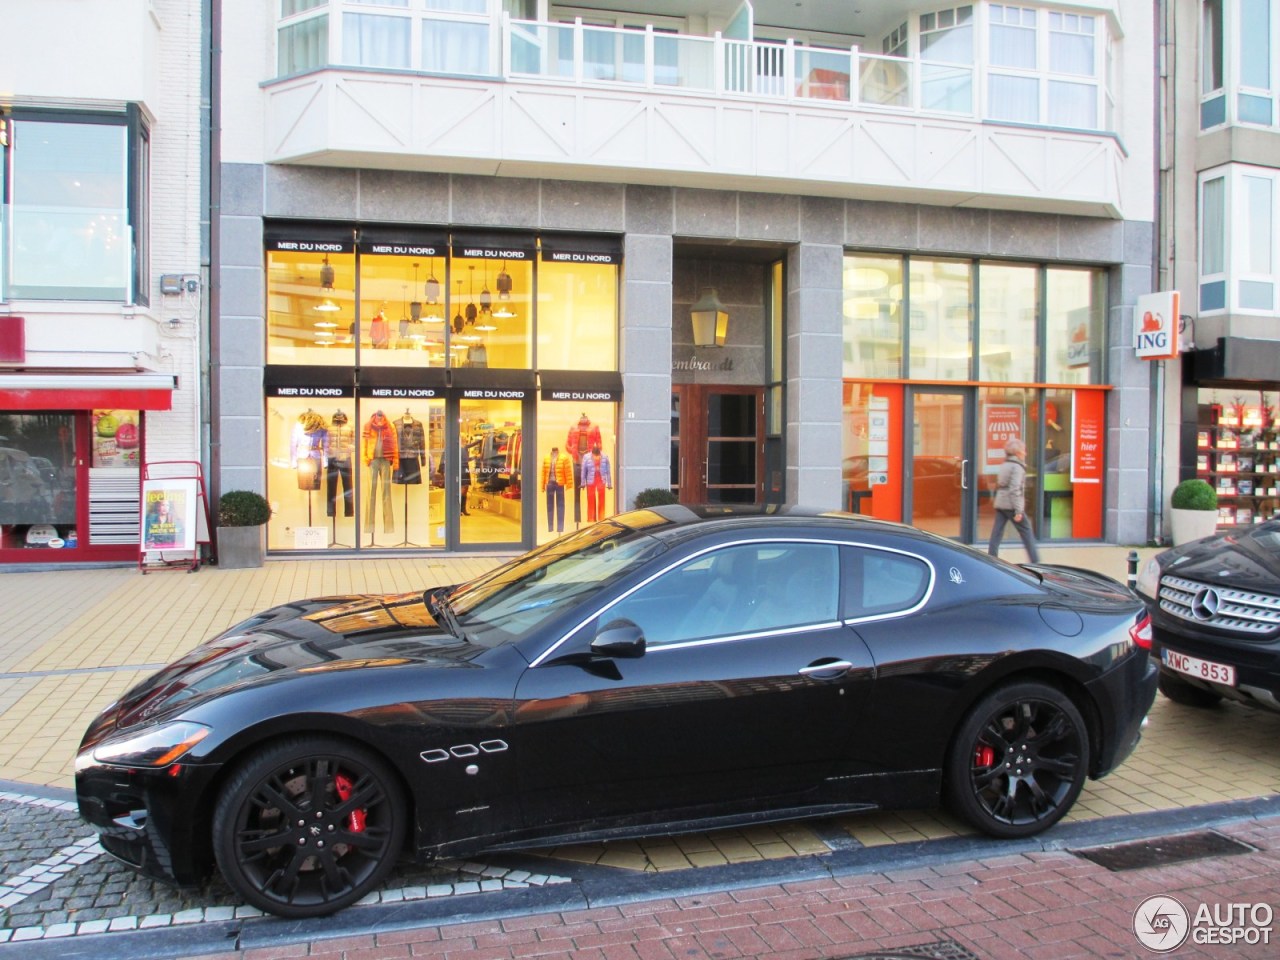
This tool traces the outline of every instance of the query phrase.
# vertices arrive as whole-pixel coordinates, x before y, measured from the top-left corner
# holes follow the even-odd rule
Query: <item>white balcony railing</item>
[[[1114,114],[1112,98],[1101,77],[1072,76],[1073,102],[1092,87],[1093,103],[1068,111],[1019,103],[1014,114],[1005,102],[995,114],[986,110],[988,83],[1006,81],[1008,69],[988,71],[988,66],[863,53],[856,45],[846,49],[810,47],[790,40],[778,43],[671,33],[648,26],[644,30],[593,26],[578,20],[570,23],[492,18],[486,15],[444,15],[414,8],[395,15],[361,13],[369,8],[336,0],[307,0],[289,8],[300,11],[279,21],[277,68],[281,78],[326,66],[356,67],[473,78],[539,82],[783,101],[824,102],[904,113],[941,114],[957,118],[995,119],[1033,126],[1043,123],[1085,129],[1110,128]],[[1061,79],[1032,71],[1021,78],[1052,96]]]
[[[682,90],[705,95],[749,96],[755,99],[833,101],[852,105],[975,116],[974,71],[972,66],[867,54],[853,46],[846,50],[810,47],[790,41],[775,43],[663,33],[648,27],[644,31],[590,26],[578,21],[571,23],[508,21],[503,34],[505,78],[619,85],[639,89]]]

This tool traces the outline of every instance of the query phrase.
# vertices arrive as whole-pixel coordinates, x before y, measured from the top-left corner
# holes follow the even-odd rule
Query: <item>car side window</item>
[[[629,619],[641,627],[649,647],[760,632],[836,620],[839,588],[837,547],[824,544],[772,542],[730,546],[699,557],[671,569],[612,607],[605,615],[607,619]]]
[[[843,574],[845,590],[842,611],[842,620],[888,614],[913,608],[925,595],[931,580],[931,570],[927,563],[918,557],[867,547],[846,547],[844,551]]]

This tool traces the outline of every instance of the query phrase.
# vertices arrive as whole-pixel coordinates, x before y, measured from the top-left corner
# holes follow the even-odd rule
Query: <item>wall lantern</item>
[[[720,301],[714,287],[703,291],[702,297],[691,307],[691,317],[694,343],[696,347],[724,346],[727,336],[728,315]]]

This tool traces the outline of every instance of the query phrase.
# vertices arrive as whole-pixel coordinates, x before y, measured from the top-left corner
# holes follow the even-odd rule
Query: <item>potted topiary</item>
[[[642,509],[657,506],[674,504],[678,503],[678,498],[669,488],[646,488],[638,493],[634,500],[635,509]]]
[[[247,490],[233,490],[223,494],[220,499],[217,519],[218,549],[218,565],[223,568],[236,569],[262,566],[265,553],[264,526],[271,516],[271,505],[261,494]]]
[[[1213,535],[1216,530],[1218,518],[1218,500],[1216,491],[1206,480],[1196,478],[1182,481],[1175,488],[1171,497],[1171,534],[1175,546]]]

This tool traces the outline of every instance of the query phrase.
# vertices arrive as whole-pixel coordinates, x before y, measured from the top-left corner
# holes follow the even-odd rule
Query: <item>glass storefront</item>
[[[276,513],[268,529],[270,550],[524,548],[614,513],[613,466],[617,459],[619,243],[610,239],[557,236],[450,234],[411,229],[272,224],[266,229],[268,278],[267,389],[268,496]],[[553,445],[568,461],[564,491],[551,490],[552,522],[548,528],[541,468]]]
[[[1206,480],[1218,494],[1218,526],[1228,527],[1247,526],[1280,517],[1280,422],[1276,419],[1280,406],[1280,392],[1259,388],[1257,384],[1231,384],[1219,387],[1201,387],[1196,390],[1195,453],[1195,476]]]
[[[58,411],[7,412],[0,414],[0,552],[7,563],[51,559],[54,551],[59,559],[127,559],[137,556],[140,526],[139,497],[139,467],[143,441],[143,411],[135,409],[99,409],[90,411]]]
[[[1004,262],[948,260],[850,253],[845,260],[843,468],[847,509],[916,525],[968,543],[984,539],[991,527],[993,487],[1008,439],[1022,439],[1028,450],[1028,505],[1040,540],[1093,539],[1102,536],[1102,482],[1105,457],[1104,370],[1106,271]],[[902,380],[900,357],[910,357],[907,379]]]

